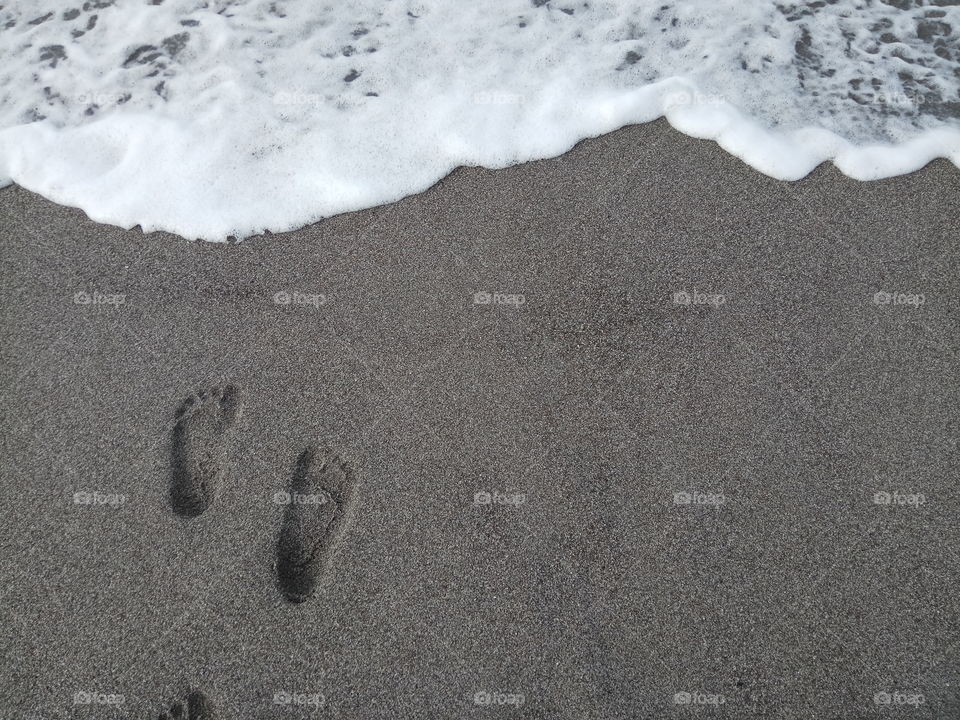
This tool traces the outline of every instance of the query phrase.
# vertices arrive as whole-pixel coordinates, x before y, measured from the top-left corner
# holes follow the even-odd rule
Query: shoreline
[[[460,168],[423,193],[284,233],[223,245],[101,225],[15,186],[0,191],[4,321],[2,343],[3,474],[9,494],[0,536],[3,622],[12,669],[0,682],[0,705],[27,718],[57,718],[104,710],[108,717],[147,717],[194,686],[204,689],[223,717],[274,717],[309,709],[317,717],[483,717],[496,708],[549,718],[687,717],[693,705],[712,705],[717,717],[870,717],[889,698],[915,698],[913,718],[960,709],[956,663],[960,500],[955,493],[960,319],[960,172],[945,160],[893,179],[858,184],[826,165],[794,184],[762,176],[711,142],[691,140],[660,120],[581,142],[564,156],[500,169]],[[272,498],[289,486],[300,453],[312,441],[336,448],[358,477],[356,514],[313,598],[293,607],[278,594],[272,565],[283,514]],[[211,509],[190,520],[174,515],[167,495],[175,409],[190,393],[224,382],[243,388],[245,405],[225,454],[225,478]],[[76,692],[124,698],[123,703],[77,709]],[[875,303],[877,293],[925,298],[923,303]]]

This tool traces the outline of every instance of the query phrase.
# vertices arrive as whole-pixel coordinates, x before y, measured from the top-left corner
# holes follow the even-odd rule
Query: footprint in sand
[[[207,389],[187,398],[177,412],[173,431],[170,497],[172,508],[176,514],[188,517],[198,516],[210,506],[221,483],[225,453],[225,441],[242,409],[240,390],[232,385]]]
[[[211,701],[200,690],[191,690],[187,696],[185,702],[177,701],[170,705],[168,709],[161,711],[158,720],[213,720],[215,716]]]
[[[285,599],[300,604],[312,595],[319,577],[329,564],[336,546],[341,538],[352,515],[355,490],[355,479],[349,466],[333,453],[311,445],[299,456],[289,493],[284,494],[286,504],[277,546],[276,569],[278,586]]]

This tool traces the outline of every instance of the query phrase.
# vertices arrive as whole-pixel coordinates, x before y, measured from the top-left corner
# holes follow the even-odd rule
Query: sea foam
[[[623,0],[619,1],[519,0],[473,3],[432,0],[354,0],[349,3],[312,3],[286,0],[88,0],[73,8],[48,0],[21,0],[0,10],[0,184],[15,182],[58,202],[81,208],[96,221],[214,240],[291,229],[331,215],[389,202],[423,190],[461,164],[496,168],[564,153],[580,140],[664,115],[682,133],[711,139],[762,172],[783,180],[799,179],[826,160],[855,179],[868,180],[914,171],[938,156],[960,165],[960,9],[944,0],[921,6],[911,0],[841,0],[775,4],[737,0]]]

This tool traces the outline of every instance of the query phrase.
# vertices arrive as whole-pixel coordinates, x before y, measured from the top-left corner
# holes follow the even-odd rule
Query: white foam
[[[383,0],[317,4],[278,0],[166,0],[160,5],[89,0],[74,12],[51,0],[23,0],[0,14],[0,182],[16,182],[61,203],[83,208],[94,220],[212,240],[295,228],[329,215],[381,204],[425,189],[459,165],[498,167],[561,154],[583,139],[662,116],[683,133],[712,140],[768,176],[796,180],[826,160],[854,179],[868,180],[909,172],[940,156],[960,166],[960,7],[899,9],[875,0],[841,0],[816,8],[725,0],[593,2],[502,0],[495,3]]]

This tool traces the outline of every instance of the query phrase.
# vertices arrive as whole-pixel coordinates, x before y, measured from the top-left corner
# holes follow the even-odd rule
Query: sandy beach
[[[583,142],[563,156],[497,171],[463,167],[423,194],[286,233],[219,245],[103,225],[14,185],[0,191],[3,518],[0,527],[0,719],[151,718],[200,687],[222,718],[538,718],[615,720],[704,717],[838,720],[960,717],[960,505],[957,438],[960,427],[960,171],[942,159],[911,175],[859,184],[826,165],[796,184],[764,177],[715,145],[681,135],[661,120]],[[294,605],[278,589],[275,567],[286,493],[303,450],[313,442],[338,455],[357,479],[353,508],[312,597]],[[223,479],[208,509],[189,519],[170,508],[176,410],[194,392],[230,384],[242,396],[242,409],[222,439]]]

